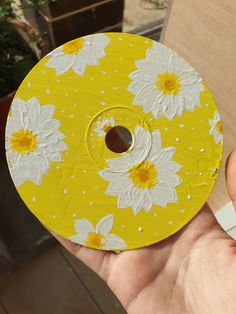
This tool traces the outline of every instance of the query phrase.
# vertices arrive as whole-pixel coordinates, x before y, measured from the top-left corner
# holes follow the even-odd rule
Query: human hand
[[[227,235],[218,224],[207,203],[198,215],[183,229],[169,238],[151,246],[141,249],[126,251],[116,254],[112,252],[94,250],[73,243],[53,233],[53,234],[63,246],[104,279],[123,305],[129,314],[152,314],[156,313],[165,314],[191,313],[198,314],[212,313],[217,314],[235,314],[236,310],[236,242]],[[228,191],[236,209],[236,150],[228,159],[226,170],[226,177]]]

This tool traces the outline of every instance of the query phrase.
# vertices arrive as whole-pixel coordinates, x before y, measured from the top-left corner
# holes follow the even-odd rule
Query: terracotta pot
[[[7,117],[11,103],[15,94],[15,92],[12,92],[12,93],[2,98],[0,98],[0,156],[4,156],[5,152],[5,129]]]

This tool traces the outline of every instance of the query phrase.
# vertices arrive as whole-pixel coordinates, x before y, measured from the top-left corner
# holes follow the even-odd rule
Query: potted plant
[[[5,129],[6,119],[15,91],[29,71],[46,52],[47,49],[43,43],[42,37],[38,32],[38,31],[31,26],[24,17],[21,3],[17,0],[0,0],[0,30],[1,28],[0,37],[0,81],[0,155],[4,154]],[[35,6],[35,0],[27,1],[26,6]]]

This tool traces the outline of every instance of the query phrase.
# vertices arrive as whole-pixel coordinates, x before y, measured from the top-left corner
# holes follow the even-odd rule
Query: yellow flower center
[[[157,78],[156,84],[159,90],[163,92],[164,95],[176,95],[179,93],[181,84],[180,82],[180,78],[176,75],[176,73],[165,72],[160,74],[159,74]]]
[[[151,161],[148,161],[143,163],[135,165],[129,170],[129,176],[131,180],[132,180],[134,185],[141,189],[152,189],[157,183],[158,182],[157,177],[157,170],[156,168]]]
[[[215,126],[217,131],[221,134],[223,133],[222,125],[220,120],[217,121]]]
[[[28,130],[22,129],[12,134],[11,143],[12,149],[16,151],[18,153],[23,154],[30,153],[35,151],[37,146],[37,138],[35,134],[32,131]]]
[[[67,54],[72,54],[70,55],[78,53],[80,51],[84,44],[84,39],[82,38],[78,39],[76,39],[69,42],[63,45],[63,51]]]
[[[90,232],[88,235],[87,242],[86,240],[86,245],[90,247],[95,248],[101,249],[103,247],[105,238],[104,237],[102,234],[94,232]]]
[[[102,129],[106,134],[111,128],[112,130],[112,125],[110,124],[109,125],[105,125]]]

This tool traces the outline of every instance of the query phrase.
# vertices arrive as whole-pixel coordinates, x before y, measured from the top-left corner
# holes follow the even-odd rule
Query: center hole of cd
[[[106,146],[107,146],[110,151],[117,153],[121,153],[125,152],[131,147],[133,139],[132,140],[132,135],[128,129],[122,126],[114,126],[116,127],[112,127],[107,133],[105,139]]]

